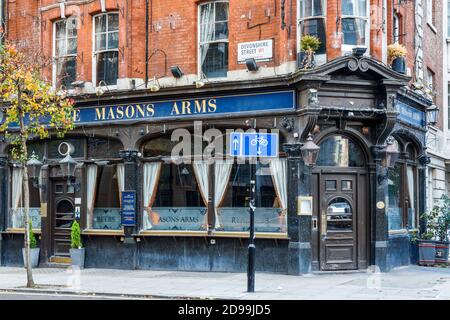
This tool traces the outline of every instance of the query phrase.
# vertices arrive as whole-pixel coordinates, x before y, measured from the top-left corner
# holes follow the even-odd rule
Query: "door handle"
[[[316,231],[318,228],[318,221],[317,217],[316,217],[312,219],[312,229]]]
[[[326,211],[324,210],[322,210],[321,219],[321,233],[322,237],[326,236],[327,232],[327,220]]]

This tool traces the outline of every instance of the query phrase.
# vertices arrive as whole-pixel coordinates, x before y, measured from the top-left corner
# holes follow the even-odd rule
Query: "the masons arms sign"
[[[73,117],[75,125],[100,123],[104,122],[149,120],[168,119],[203,116],[220,115],[240,113],[257,114],[264,112],[285,111],[291,111],[295,109],[295,91],[281,91],[275,92],[203,98],[180,100],[157,101],[149,102],[76,108]]]

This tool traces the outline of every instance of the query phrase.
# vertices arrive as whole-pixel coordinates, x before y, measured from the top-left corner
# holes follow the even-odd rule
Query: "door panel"
[[[357,254],[358,250],[357,231],[358,214],[357,195],[357,175],[348,173],[334,173],[332,174],[322,174],[320,178],[320,237],[319,241],[320,261],[320,266],[321,270],[336,270],[357,269]]]
[[[54,197],[52,213],[52,232],[51,236],[52,240],[53,255],[62,256],[70,256],[70,247],[71,241],[70,236],[72,223],[74,220],[74,214],[73,187],[64,181],[54,181],[53,185],[54,187]]]

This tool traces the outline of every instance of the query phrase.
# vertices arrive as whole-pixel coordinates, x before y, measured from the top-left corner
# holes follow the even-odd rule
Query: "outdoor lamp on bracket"
[[[32,183],[33,187],[42,189],[46,186],[39,184],[39,180],[41,169],[43,165],[43,164],[38,158],[38,157],[33,150],[31,157],[26,163],[29,177]]]
[[[434,104],[431,105],[431,106],[427,108],[426,112],[427,118],[427,124],[431,125],[435,125],[436,124],[438,120],[439,108]]]
[[[300,149],[305,165],[311,166],[315,166],[320,149],[318,145],[313,142],[312,136],[310,133],[309,135],[306,142]]]
[[[397,160],[400,154],[399,149],[398,151],[398,146],[395,142],[395,140],[393,137],[389,137],[386,142],[386,148],[380,153],[383,157],[381,161],[381,165],[384,172],[378,175],[377,180],[378,178],[378,184],[382,184],[383,182],[384,181],[388,179],[389,172],[388,168],[394,167]]]
[[[59,164],[61,171],[63,177],[67,178],[68,185],[69,185],[73,186],[76,191],[80,191],[80,183],[78,182],[73,182],[71,179],[75,177],[75,173],[78,166],[78,162],[68,153],[60,162],[59,160]]]

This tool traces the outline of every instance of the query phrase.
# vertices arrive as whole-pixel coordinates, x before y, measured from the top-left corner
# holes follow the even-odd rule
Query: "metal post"
[[[255,235],[254,214],[255,216],[255,180],[254,165],[252,159],[250,159],[250,231],[248,251],[248,272],[247,276],[248,280],[247,289],[248,292],[255,292],[255,252],[256,250],[254,241]]]

